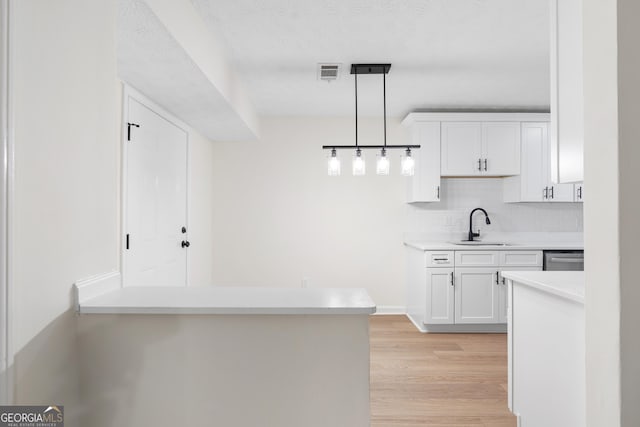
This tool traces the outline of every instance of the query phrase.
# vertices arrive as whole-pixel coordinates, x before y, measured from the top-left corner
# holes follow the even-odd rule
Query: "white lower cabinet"
[[[424,297],[424,325],[485,324],[499,324],[507,322],[507,287],[501,271],[533,271],[542,269],[542,251],[478,251],[426,252],[426,280],[425,293],[415,293]],[[444,259],[446,254],[446,266],[439,267],[432,260],[437,259]],[[451,264],[455,259],[455,265]]]
[[[499,323],[499,312],[498,308],[499,298],[499,271],[495,268],[455,268],[455,323],[462,323],[466,324],[477,323]]]
[[[454,323],[454,268],[427,268],[427,280],[426,303],[425,323],[434,324],[449,324]]]

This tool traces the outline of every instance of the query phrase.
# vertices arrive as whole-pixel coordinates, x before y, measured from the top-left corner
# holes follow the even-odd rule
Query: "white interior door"
[[[187,161],[188,135],[186,131],[132,97],[128,97],[128,117],[129,129],[126,143],[125,216],[124,282],[126,286],[185,286],[187,274]]]

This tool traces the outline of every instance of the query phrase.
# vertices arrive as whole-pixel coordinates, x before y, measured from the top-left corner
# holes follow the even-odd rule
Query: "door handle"
[[[488,169],[487,163],[488,163],[487,159],[485,157],[484,162],[484,171],[487,171]]]
[[[188,241],[183,240],[181,243],[182,248],[188,248],[190,246],[190,242]]]

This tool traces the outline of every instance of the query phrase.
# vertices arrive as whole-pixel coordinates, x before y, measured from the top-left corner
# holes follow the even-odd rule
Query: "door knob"
[[[184,239],[181,243],[182,248],[188,248],[190,246],[190,242],[188,241],[184,241]]]

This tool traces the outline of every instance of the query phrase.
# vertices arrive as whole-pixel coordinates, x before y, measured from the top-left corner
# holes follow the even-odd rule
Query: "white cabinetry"
[[[584,112],[583,87],[583,42],[582,19],[582,0],[551,0],[550,71],[550,95],[551,129],[550,136],[552,151],[551,177],[553,181],[562,183],[583,181]]]
[[[551,160],[549,136],[549,124],[545,122],[530,122],[521,124],[521,175],[504,178],[504,202],[574,202],[574,184],[553,184],[551,177]]]
[[[412,249],[409,253],[409,266],[408,277],[409,281],[407,311],[408,315],[421,330],[427,330],[451,326],[451,331],[461,331],[477,325],[496,325],[506,323],[507,315],[506,308],[507,304],[506,285],[501,271],[542,270],[542,251],[494,250],[429,251],[423,252]]]
[[[413,150],[412,154],[416,160],[414,177],[407,178],[407,203],[420,202],[435,202],[440,201],[440,122],[432,122],[414,122],[411,126],[411,145],[420,145],[421,149]]]
[[[427,281],[426,304],[425,323],[434,324],[450,324],[454,323],[454,268],[427,268]]]
[[[520,122],[442,122],[441,129],[442,133],[441,142],[442,155],[441,160],[441,176],[506,176],[520,174]]]
[[[496,268],[472,268],[464,267],[455,269],[455,323],[461,323],[465,324],[474,323],[499,323],[499,312],[498,308],[499,298],[499,270]]]

